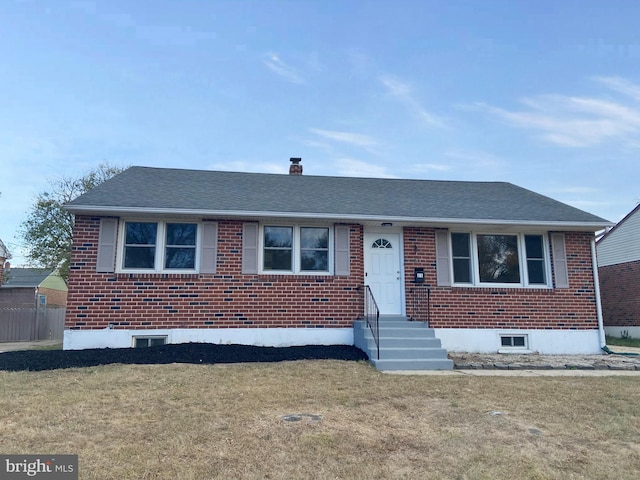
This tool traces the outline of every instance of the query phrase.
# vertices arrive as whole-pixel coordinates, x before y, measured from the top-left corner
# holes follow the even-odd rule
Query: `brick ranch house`
[[[303,175],[299,159],[293,159],[289,175],[132,167],[67,204],[75,219],[64,342],[64,349],[140,346],[157,343],[203,342],[279,346],[318,344],[354,344],[354,322],[363,316],[365,284],[371,288],[381,314],[418,318],[417,309],[425,306],[413,297],[418,288],[429,288],[429,323],[447,350],[493,353],[503,348],[544,353],[599,353],[603,340],[596,283],[594,233],[610,225],[609,221],[508,183],[329,177]]]
[[[601,291],[604,327],[607,334],[616,337],[626,335],[636,338],[640,338],[640,205],[638,205],[613,228],[597,240],[598,263]]]

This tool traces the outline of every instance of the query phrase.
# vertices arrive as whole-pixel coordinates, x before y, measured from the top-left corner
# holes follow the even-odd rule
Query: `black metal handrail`
[[[380,355],[379,321],[380,313],[377,303],[369,286],[365,284],[364,301],[364,316],[368,326],[371,330],[377,349],[377,358],[379,361]]]
[[[424,321],[429,327],[430,321],[430,287],[426,285],[410,287],[410,297],[412,298],[413,304],[411,319],[417,321]]]

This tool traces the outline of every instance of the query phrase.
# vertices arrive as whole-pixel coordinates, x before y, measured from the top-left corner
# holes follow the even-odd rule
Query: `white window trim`
[[[202,237],[202,223],[181,219],[158,220],[150,219],[124,219],[119,223],[117,256],[116,259],[116,273],[155,273],[178,274],[190,274],[199,273],[200,267],[200,257]],[[158,227],[156,236],[157,242],[155,246],[155,261],[154,268],[146,269],[132,269],[124,268],[125,236],[127,223],[156,223]],[[164,257],[166,238],[165,230],[168,223],[177,223],[196,224],[197,228],[196,234],[195,257],[195,269],[164,269]]]
[[[552,288],[551,262],[550,255],[550,246],[547,233],[528,232],[524,233],[480,231],[456,231],[450,232],[449,238],[449,261],[450,276],[453,286],[464,287],[493,288],[517,288],[548,289]],[[477,235],[516,236],[518,243],[518,254],[520,277],[520,283],[503,283],[481,282],[479,277],[477,239]],[[451,240],[451,233],[460,233],[469,234],[470,238],[470,243],[471,273],[472,283],[463,283],[455,282],[453,267],[453,243]],[[542,237],[543,245],[545,276],[545,283],[541,284],[530,284],[529,279],[526,252],[525,236],[538,235]]]
[[[333,225],[317,224],[299,224],[287,223],[269,222],[260,224],[259,233],[259,250],[258,254],[259,274],[276,275],[301,275],[324,276],[330,276],[334,275],[334,231]],[[292,270],[278,270],[264,269],[264,227],[272,227],[289,227],[293,228],[293,234],[292,249],[293,255]],[[300,239],[300,228],[327,228],[329,233],[328,244],[328,271],[301,270]]]

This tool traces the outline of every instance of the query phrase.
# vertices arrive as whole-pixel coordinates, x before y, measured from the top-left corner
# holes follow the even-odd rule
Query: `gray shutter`
[[[243,226],[242,249],[242,274],[258,274],[258,263],[259,225],[256,223],[244,223]]]
[[[200,264],[200,273],[216,273],[217,261],[217,245],[218,227],[217,223],[204,223],[202,227],[201,255]]]
[[[335,227],[334,250],[335,263],[334,268],[334,275],[347,276],[350,274],[350,251],[349,247],[350,235],[350,227],[348,226],[339,225]]]
[[[96,272],[101,273],[113,273],[115,269],[116,241],[118,220],[115,218],[101,218],[100,222],[100,226],[98,246],[96,265]]]
[[[442,286],[451,286],[450,260],[449,245],[449,234],[448,230],[435,230],[436,256],[437,285]]]
[[[569,283],[567,259],[564,234],[560,233],[551,233],[551,241],[553,260],[553,264],[555,280],[555,288],[569,288]]]

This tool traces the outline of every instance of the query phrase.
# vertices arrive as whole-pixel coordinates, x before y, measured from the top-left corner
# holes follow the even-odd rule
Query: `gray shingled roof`
[[[609,221],[549,198],[506,182],[474,182],[342,177],[228,172],[140,167],[132,167],[69,203],[67,207],[72,213],[111,214],[121,215],[130,212],[199,214],[209,216],[278,216],[356,220],[388,219],[397,221],[475,223],[539,224],[552,225],[583,226],[590,230],[597,230],[611,225]]]
[[[1,288],[19,288],[32,287],[34,288],[38,286],[52,274],[52,270],[46,269],[45,270],[37,268],[16,268],[14,267],[9,270],[5,270],[5,280]]]

